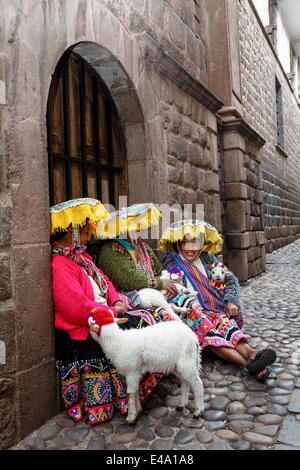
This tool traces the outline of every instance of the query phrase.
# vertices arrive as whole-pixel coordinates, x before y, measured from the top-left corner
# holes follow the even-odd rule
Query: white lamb
[[[93,339],[99,343],[106,356],[126,379],[127,386],[128,408],[127,424],[134,424],[142,411],[138,393],[139,384],[143,375],[148,372],[162,373],[167,375],[172,373],[178,376],[181,382],[181,398],[179,410],[188,405],[190,386],[194,392],[195,404],[194,418],[199,418],[204,409],[202,381],[199,376],[201,369],[201,360],[197,337],[183,322],[171,321],[158,324],[140,329],[121,330],[117,324],[118,318],[114,323],[102,326],[100,337],[96,332],[97,326],[91,317],[89,323]]]
[[[173,312],[182,313],[186,312],[186,308],[178,307],[176,305],[168,303],[165,297],[166,291],[163,290],[161,291],[151,288],[144,288],[140,290],[139,289],[138,293],[142,308],[154,308],[161,307],[171,315],[176,321],[181,319]],[[184,293],[187,295],[196,299],[197,297],[197,292],[188,290],[187,288],[180,283],[180,277],[176,274],[172,274],[165,270],[162,271],[161,279],[165,279],[176,280],[176,288],[179,293]]]

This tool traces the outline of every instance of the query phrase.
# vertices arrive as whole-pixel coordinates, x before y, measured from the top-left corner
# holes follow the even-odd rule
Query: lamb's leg
[[[136,397],[138,393],[139,379],[139,375],[137,374],[131,374],[126,376],[127,389],[128,405],[128,415],[126,419],[126,423],[130,425],[136,424],[135,423],[137,418]]]
[[[190,385],[189,384],[187,381],[181,378],[181,394],[180,405],[179,405],[175,408],[180,411],[184,409],[188,404],[189,396]]]
[[[186,364],[182,364],[180,368],[177,365],[178,372],[181,376],[191,387],[194,393],[195,405],[195,410],[193,416],[195,419],[199,418],[204,410],[203,388],[202,381],[199,376],[199,368],[196,360],[192,365]]]
[[[138,391],[137,390],[136,397],[136,408],[137,418],[141,415],[142,411],[142,406],[140,400]]]
[[[193,416],[196,419],[200,417],[204,410],[203,389],[202,381],[197,374],[195,376],[190,378],[190,382],[192,389],[194,393],[195,405],[195,410]],[[195,374],[197,373],[195,370]]]

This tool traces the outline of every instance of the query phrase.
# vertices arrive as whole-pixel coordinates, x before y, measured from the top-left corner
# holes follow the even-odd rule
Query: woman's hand
[[[117,301],[114,305],[114,306],[117,310],[118,314],[119,315],[117,316],[122,315],[128,311],[128,307],[122,302],[121,301]]]
[[[169,300],[175,297],[178,293],[176,286],[176,282],[173,280],[162,280],[162,283],[163,289],[167,291],[166,295],[167,299],[168,300]]]
[[[239,310],[237,306],[231,302],[228,302],[226,307],[226,311],[229,318],[234,317],[236,317],[238,314]]]

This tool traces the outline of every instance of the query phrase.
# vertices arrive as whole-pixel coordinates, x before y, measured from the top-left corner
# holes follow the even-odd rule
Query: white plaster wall
[[[264,26],[268,26],[270,24],[269,9],[269,0],[253,0],[254,5],[257,11]]]
[[[282,15],[278,14],[277,21],[277,53],[283,67],[286,73],[291,73],[290,55],[290,40],[286,29],[282,19]]]

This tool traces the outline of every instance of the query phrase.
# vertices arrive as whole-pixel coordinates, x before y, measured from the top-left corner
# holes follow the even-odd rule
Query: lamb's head
[[[217,262],[218,263],[215,263],[210,266],[211,272],[212,280],[218,282],[223,282],[225,281],[227,269],[225,265],[221,263]]]
[[[100,336],[101,328],[104,328],[112,326],[116,326],[120,324],[124,324],[124,323],[128,322],[128,318],[124,317],[125,318],[115,318],[113,323],[100,327],[96,322],[91,315],[90,315],[88,319],[88,324],[91,332],[97,333],[98,336]]]

